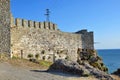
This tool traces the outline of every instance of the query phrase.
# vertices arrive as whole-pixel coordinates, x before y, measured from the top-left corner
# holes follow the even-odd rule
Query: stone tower
[[[8,53],[6,54],[10,53],[10,0],[0,0],[0,53]]]

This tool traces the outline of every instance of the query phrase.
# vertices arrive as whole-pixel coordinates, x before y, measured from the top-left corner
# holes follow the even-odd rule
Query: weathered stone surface
[[[10,53],[10,3],[9,5],[10,1],[11,0],[0,0],[0,53]]]
[[[25,58],[27,58],[27,55],[30,54],[30,53],[35,55],[36,54],[40,54],[41,60],[45,55],[50,57],[55,56],[56,58],[60,58],[61,56],[61,58],[66,56],[67,57],[68,55],[69,59],[76,60],[77,58],[77,51],[78,47],[81,48],[82,48],[81,35],[79,34],[66,33],[59,31],[49,30],[41,29],[31,28],[23,27],[25,28],[18,27],[16,28],[12,28],[11,31],[11,41],[12,47],[11,45],[12,53],[14,54],[18,54],[20,57],[21,53],[21,49],[23,52],[24,59]],[[45,53],[43,55],[42,52],[44,49]],[[53,52],[55,55],[49,53]]]
[[[11,55],[19,57],[27,58],[28,53],[29,54],[34,54],[32,55],[39,54],[40,56],[39,60],[40,59],[45,59],[43,60],[53,61],[59,59],[67,59],[77,61],[77,52],[78,48],[83,49],[94,49],[93,38],[93,33],[91,33],[86,30],[82,30],[82,32],[78,33],[71,33],[63,32],[59,30],[58,31],[57,25],[51,22],[39,22],[28,20],[21,19],[17,18],[14,23],[13,21],[14,21],[12,16],[11,25]],[[42,55],[42,51],[45,51],[44,55],[43,53]],[[63,51],[66,51],[66,53],[61,52]],[[52,51],[52,55],[51,53]],[[86,34],[83,34],[84,33]]]
[[[104,72],[99,70],[99,69],[93,67],[87,63],[84,63],[84,67],[89,71],[91,75],[93,75],[97,78],[101,80],[114,80],[110,75]]]
[[[87,30],[85,29],[77,32],[75,33],[79,34],[82,34],[82,42],[84,45],[83,44],[83,49],[93,49],[94,47],[95,46],[90,44],[94,44],[94,37],[93,32],[87,32]]]
[[[90,74],[88,70],[87,70],[82,66],[80,66],[77,62],[71,61],[60,59],[56,60],[58,61],[54,61],[56,62],[52,65],[51,66],[48,70],[49,71],[58,71],[71,73],[81,75],[82,76],[88,74],[89,75]],[[84,69],[84,70],[83,71],[83,69]]]
[[[78,53],[78,58],[77,62],[80,64],[84,63],[85,62],[89,63],[92,67],[93,65],[93,67],[105,72],[108,72],[108,69],[104,64],[101,58],[98,56],[96,51],[94,50],[87,50],[89,51],[79,52]]]
[[[91,66],[87,63],[84,63],[80,65],[76,62],[72,61],[62,60],[60,59],[58,60],[52,65],[51,66],[48,70],[49,71],[58,71],[70,73],[75,74],[82,76],[87,76],[92,75],[101,80],[115,80],[107,74],[103,72],[98,69],[95,68]]]

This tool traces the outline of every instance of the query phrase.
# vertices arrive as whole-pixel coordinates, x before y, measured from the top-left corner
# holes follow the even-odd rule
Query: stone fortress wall
[[[10,53],[10,6],[9,2],[10,4],[9,0],[0,0],[0,53],[8,53],[6,54]]]
[[[10,0],[0,0],[0,53],[9,53],[12,57],[16,56],[14,57],[28,58],[26,57],[30,54],[36,55],[37,54],[41,55],[40,56],[39,60],[40,59],[46,60],[53,61],[57,59],[68,59],[76,61],[78,56],[77,53],[78,49],[83,51],[92,50],[94,49],[94,45],[93,32],[88,32],[87,30],[83,30],[73,33],[63,32],[58,29],[56,24],[55,24],[51,22],[38,22],[29,20],[21,19],[18,18],[14,19],[10,13]]]
[[[66,59],[77,60],[77,52],[78,48],[82,50],[83,49],[94,49],[93,42],[93,32],[87,32],[87,30],[82,30],[75,33],[71,33],[63,32],[57,29],[57,25],[52,23],[53,22],[37,22],[28,20],[20,19],[14,19],[11,15],[11,54],[15,56],[26,58],[27,58],[28,54],[38,54],[40,55],[40,59],[52,61],[58,59]]]

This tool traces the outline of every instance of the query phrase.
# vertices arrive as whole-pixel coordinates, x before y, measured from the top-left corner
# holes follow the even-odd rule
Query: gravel
[[[55,75],[52,73],[45,72],[44,70],[32,70],[24,68],[14,66],[8,63],[0,63],[0,80],[57,80],[55,79],[60,80],[66,80],[67,76],[66,77],[64,76],[59,75]]]

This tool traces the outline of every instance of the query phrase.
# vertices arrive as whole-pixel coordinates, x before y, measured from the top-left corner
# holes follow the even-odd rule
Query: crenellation
[[[15,24],[17,27],[21,27],[22,25],[22,19],[18,18],[15,19]]]
[[[44,27],[45,29],[49,29],[49,22],[44,22]]]
[[[40,29],[44,29],[44,22],[39,22],[40,28]]]
[[[92,37],[94,33],[91,31],[89,33]]]
[[[40,22],[29,20],[22,19],[18,18],[14,19],[14,18],[11,14],[11,27],[15,26],[20,27],[27,27],[41,29],[54,30],[58,30],[57,27],[57,25],[51,22]]]
[[[35,22],[34,25],[35,23],[35,28],[40,28],[39,25],[40,27],[39,22]]]
[[[36,28],[35,21],[33,21],[33,27]]]
[[[52,30],[53,30],[53,23],[49,22],[49,29]]]
[[[57,30],[57,24],[53,24],[53,30]]]
[[[45,22],[43,22],[44,24],[43,29],[46,29]]]
[[[50,22],[47,24],[49,25],[48,27],[49,31],[51,29]]]
[[[86,34],[87,33],[87,29],[83,29],[83,30],[78,31],[75,33],[80,34]]]
[[[11,13],[10,15],[10,19],[11,19],[10,23],[10,27],[14,27],[15,25],[15,20],[13,16],[12,15]]]
[[[29,21],[29,26],[32,28],[34,26],[34,22],[30,20]]]
[[[30,20],[28,20],[28,27],[30,27]]]
[[[22,27],[28,27],[28,20],[22,19]]]

